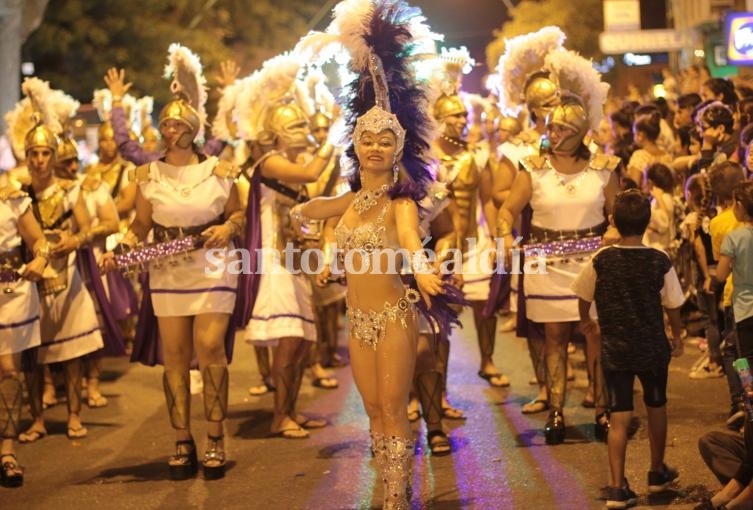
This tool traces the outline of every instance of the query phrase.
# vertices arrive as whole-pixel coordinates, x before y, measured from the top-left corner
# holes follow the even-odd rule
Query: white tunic
[[[604,211],[605,199],[604,189],[609,181],[611,171],[588,168],[576,174],[568,175],[556,171],[547,162],[546,168],[531,171],[532,193],[530,204],[533,211],[532,226],[554,230],[578,230],[597,226],[605,221]],[[585,262],[569,259],[566,263],[561,260],[546,264],[547,274],[526,274],[524,278],[524,290],[526,301],[526,312],[528,319],[537,322],[566,322],[579,320],[578,299],[570,289],[570,285],[582,268]]]
[[[0,285],[0,355],[6,355],[22,351],[40,344],[40,312],[39,299],[36,285],[28,280],[18,280],[18,281]],[[0,251],[8,251],[20,246],[22,241],[18,231],[18,219],[30,208],[31,202],[27,195],[0,201]],[[7,288],[13,292],[6,292]]]
[[[53,259],[51,264],[58,273],[66,273],[68,284],[64,290],[39,297],[42,307],[41,330],[42,344],[38,351],[38,362],[42,364],[54,363],[73,359],[103,348],[103,342],[93,301],[81,278],[75,263],[77,255],[73,251],[65,260]],[[63,212],[72,210],[78,198],[80,190],[79,186],[75,186],[66,193],[62,205]],[[58,192],[60,186],[56,183],[39,194],[38,199],[42,201]],[[57,236],[53,232],[45,231],[46,236],[51,243],[57,242]]]
[[[227,251],[215,252],[216,266],[207,255],[208,249],[202,248],[177,257],[173,260],[150,265],[149,272],[152,302],[156,316],[191,316],[203,313],[233,313],[237,289],[238,275],[229,272],[227,267],[235,258],[227,254],[235,246],[229,246]],[[215,175],[214,170],[218,162],[217,157],[211,157],[195,165],[174,166],[161,161],[149,163],[149,180],[138,183],[142,196],[152,204],[152,221],[166,227],[193,227],[210,223],[222,215],[233,185],[233,179]],[[220,262],[225,265],[225,270],[219,271]]]
[[[263,256],[260,269],[262,271],[258,294],[249,323],[243,332],[244,338],[248,341],[260,344],[275,345],[280,338],[302,338],[309,341],[316,341],[316,332],[312,301],[311,284],[304,273],[292,274],[285,268],[285,260],[277,255],[277,237],[281,227],[275,214],[277,193],[262,184],[261,189],[260,214]]]

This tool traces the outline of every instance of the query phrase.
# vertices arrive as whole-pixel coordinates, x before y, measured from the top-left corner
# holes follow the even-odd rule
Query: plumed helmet
[[[201,125],[201,121],[198,113],[187,101],[182,98],[177,98],[167,103],[160,112],[159,119],[159,126],[162,127],[163,123],[168,120],[173,120],[178,121],[185,125],[189,128],[191,140],[195,139],[199,132]]]
[[[529,77],[524,86],[524,99],[529,112],[533,113],[537,118],[544,119],[560,101],[560,88],[547,71],[543,71],[535,73]]]
[[[522,128],[520,121],[517,117],[511,116],[501,116],[498,121],[498,130],[503,131],[509,132],[511,136],[514,136],[521,132]]]
[[[467,109],[464,102],[459,95],[454,94],[452,95],[443,95],[436,100],[434,107],[434,116],[436,120],[441,121],[449,116],[460,114],[467,115]]]
[[[329,116],[322,112],[316,112],[310,119],[310,125],[312,130],[320,128],[331,128],[332,120]]]
[[[110,141],[115,140],[115,136],[114,129],[111,122],[109,120],[101,123],[98,129],[98,139],[100,142],[105,140]]]
[[[310,135],[308,119],[302,108],[295,103],[285,101],[273,106],[267,110],[263,120],[263,130],[260,134],[259,140],[262,145],[273,145],[278,137],[283,140],[287,146],[296,148],[307,147],[310,143],[309,135]]]
[[[590,127],[588,114],[582,100],[577,96],[573,94],[565,93],[562,97],[561,103],[554,107],[546,119],[546,126],[557,125],[572,130],[574,134],[562,138],[558,144],[552,148],[553,152],[558,153],[572,154],[577,150]]]
[[[58,146],[57,137],[53,131],[44,124],[39,123],[26,134],[24,146],[26,153],[33,148],[43,147],[51,149],[53,152],[57,152]]]
[[[62,162],[67,161],[73,159],[78,159],[78,148],[75,141],[71,138],[67,136],[62,136],[59,138],[57,154],[56,158],[57,162]]]

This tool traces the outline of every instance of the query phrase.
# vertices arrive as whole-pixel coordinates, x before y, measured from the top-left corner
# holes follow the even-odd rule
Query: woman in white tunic
[[[189,369],[195,349],[203,380],[204,411],[208,424],[207,446],[202,462],[205,478],[212,479],[224,477],[225,461],[223,426],[228,404],[228,359],[231,354],[232,338],[227,342],[230,318],[234,310],[238,277],[221,264],[230,264],[228,249],[234,248],[231,239],[241,231],[242,213],[234,180],[238,172],[234,166],[200,154],[195,143],[205,121],[203,83],[200,60],[186,48],[173,43],[169,50],[169,68],[174,76],[172,89],[179,96],[166,105],[160,114],[159,127],[165,147],[165,158],[136,168],[134,177],[137,184],[136,216],[122,242],[130,249],[146,239],[151,230],[156,242],[168,242],[186,236],[200,236],[206,239],[201,247],[166,261],[154,261],[149,266],[149,281],[145,289],[138,329],[144,332],[148,321],[156,316],[160,339],[138,335],[132,359],[152,365],[162,361],[164,365],[164,388],[171,425],[176,430],[176,453],[168,460],[169,474],[174,481],[195,476],[198,468],[198,456],[190,425]],[[102,261],[106,269],[114,269],[114,253],[107,253]],[[188,75],[194,83],[184,81]],[[202,91],[196,96],[189,91]],[[144,306],[154,309],[146,313]]]
[[[0,484],[7,487],[17,487],[23,484],[23,471],[18,464],[14,451],[14,442],[20,431],[20,417],[23,398],[21,378],[21,352],[40,345],[40,315],[39,300],[36,285],[31,283],[40,279],[47,261],[49,247],[31,209],[31,200],[26,193],[7,187],[0,190],[0,318],[0,400]],[[34,258],[29,264],[23,265],[22,242],[33,248]]]
[[[547,131],[552,153],[521,160],[523,170],[516,177],[508,197],[499,211],[498,235],[504,238],[506,247],[512,247],[511,224],[528,203],[533,209],[530,242],[546,247],[562,241],[584,242],[596,236],[614,237],[614,232],[607,234],[607,217],[619,187],[613,170],[618,161],[608,156],[592,156],[582,141],[589,127],[589,118],[597,114],[587,108],[579,97],[564,93],[561,105],[555,107],[547,118]],[[559,444],[565,439],[565,426],[562,412],[565,402],[567,347],[579,319],[578,300],[569,287],[583,265],[582,254],[572,257],[535,259],[526,258],[526,266],[536,272],[526,272],[524,282],[527,319],[544,325],[545,337],[544,372],[551,413],[545,428],[546,443]],[[596,436],[604,439],[608,426],[600,380],[598,337],[587,336],[587,352],[597,391]]]

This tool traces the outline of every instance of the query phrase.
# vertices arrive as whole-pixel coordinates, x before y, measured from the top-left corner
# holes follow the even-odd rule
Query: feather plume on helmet
[[[303,55],[313,54],[321,59],[331,56],[333,46],[343,47],[349,56],[348,67],[354,78],[343,87],[341,94],[343,121],[342,143],[345,149],[341,163],[350,179],[351,189],[356,192],[361,186],[353,140],[366,125],[371,129],[391,129],[395,134],[402,153],[401,163],[411,182],[400,182],[389,191],[392,197],[406,195],[418,200],[424,196],[427,185],[432,179],[430,145],[434,123],[427,113],[429,109],[426,88],[417,83],[412,65],[422,58],[427,39],[438,38],[427,26],[420,10],[400,0],[343,0],[334,9],[334,17],[326,32],[313,32],[302,39],[296,50]]]
[[[179,146],[187,147],[192,142],[198,139],[203,139],[204,133],[204,127],[207,121],[207,116],[205,108],[207,97],[206,82],[199,57],[188,48],[177,43],[172,43],[168,49],[168,61],[164,71],[165,78],[171,80],[170,90],[176,97],[165,106],[160,114],[160,124],[169,119],[176,120],[185,124],[190,128],[190,141],[180,141]]]
[[[310,98],[313,111],[306,112],[313,116],[317,113],[321,113],[327,116],[331,120],[333,119],[335,107],[335,98],[327,84],[327,78],[319,65],[310,65],[306,67],[303,82]]]
[[[546,67],[546,56],[551,52],[562,47],[566,37],[558,27],[548,26],[534,32],[518,36],[505,40],[505,53],[500,57],[497,68],[500,86],[500,111],[516,115],[525,103],[531,112],[540,107],[548,107],[548,103],[555,100],[556,86],[547,86],[546,80],[550,78],[549,71]],[[526,91],[533,85],[533,89],[527,96]],[[537,77],[540,82],[541,87],[537,87]]]
[[[24,143],[24,153],[28,152],[31,148],[38,147],[50,148],[55,153],[58,148],[57,136],[63,133],[63,120],[59,116],[59,109],[66,110],[59,103],[67,96],[51,89],[48,82],[35,77],[25,78],[21,87],[22,91],[29,99],[33,110],[32,117],[34,121],[34,125],[25,136]]]
[[[546,66],[557,76],[557,80],[561,90],[577,95],[582,101],[588,118],[588,122],[591,129],[597,129],[603,115],[603,109],[607,99],[609,89],[609,85],[601,80],[601,74],[595,69],[591,60],[585,58],[571,50],[560,49],[549,53],[546,58]]]
[[[235,80],[233,83],[223,88],[221,96],[218,102],[218,106],[216,116],[212,124],[212,132],[213,136],[228,143],[232,143],[238,139],[238,131],[233,117],[236,104],[237,97],[241,90],[243,84],[242,80]]]
[[[33,115],[34,111],[30,99],[26,97],[16,103],[13,109],[9,111],[4,115],[4,119],[6,126],[6,134],[10,141],[14,157],[18,163],[25,160],[25,137],[36,124]]]
[[[300,56],[294,52],[280,54],[264,62],[261,68],[242,81],[235,103],[234,118],[236,122],[239,136],[244,140],[257,142],[266,149],[271,149],[281,140],[290,147],[305,147],[310,143],[306,110],[311,108],[305,86],[298,78],[302,66]]]

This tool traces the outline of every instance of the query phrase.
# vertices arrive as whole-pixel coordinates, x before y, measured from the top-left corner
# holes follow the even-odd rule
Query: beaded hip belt
[[[376,349],[378,342],[384,339],[388,322],[395,322],[399,320],[403,329],[408,327],[407,320],[414,316],[414,305],[421,299],[419,294],[415,289],[406,288],[404,296],[399,298],[395,304],[385,302],[381,311],[371,310],[366,311],[347,305],[346,317],[349,324],[350,333],[362,343]]]
[[[602,237],[591,237],[589,238],[575,239],[560,241],[556,241],[545,243],[528,244],[524,246],[525,257],[540,257],[544,256],[548,259],[555,259],[565,261],[568,259],[588,258],[590,254],[599,249],[602,245]]]

